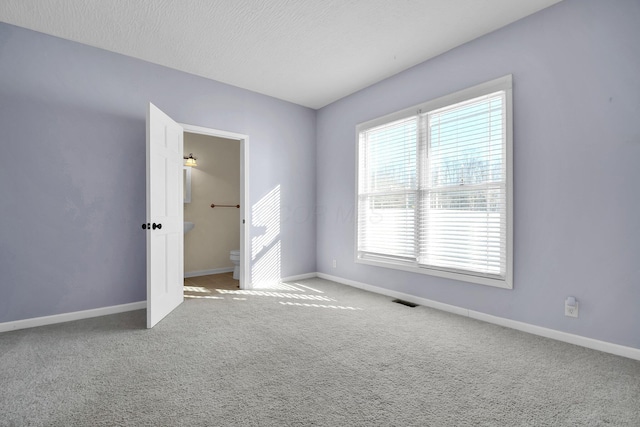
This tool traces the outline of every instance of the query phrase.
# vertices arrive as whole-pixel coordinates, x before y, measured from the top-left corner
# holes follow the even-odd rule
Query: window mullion
[[[416,149],[417,149],[416,167],[417,181],[415,220],[415,254],[416,264],[419,265],[422,251],[421,242],[423,241],[422,236],[424,228],[423,223],[427,200],[425,200],[428,194],[425,188],[425,179],[428,179],[428,160],[429,156],[428,147],[428,114],[422,114],[422,110],[418,110],[418,128]]]

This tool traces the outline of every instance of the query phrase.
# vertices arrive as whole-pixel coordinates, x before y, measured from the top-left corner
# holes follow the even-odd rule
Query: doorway
[[[208,143],[239,144],[239,161],[237,156],[233,157],[235,165],[229,165],[232,169],[239,168],[239,195],[223,195],[221,200],[214,200],[212,195],[211,200],[207,200],[207,206],[199,209],[199,215],[209,215],[217,217],[221,221],[225,221],[239,225],[239,247],[240,263],[237,277],[240,289],[250,289],[247,251],[249,247],[248,241],[249,235],[246,231],[246,224],[249,224],[248,169],[248,136],[235,133],[180,123],[184,130],[185,139],[189,137],[213,137]],[[199,270],[190,276],[196,275],[225,274],[229,276],[232,272]],[[234,234],[234,231],[224,233],[219,238],[229,240]],[[191,234],[198,229],[197,221],[193,221],[195,225]],[[229,259],[229,251],[225,249],[227,262]],[[185,156],[189,155],[188,150],[185,145]],[[192,153],[197,160],[199,153]],[[201,165],[206,161],[202,157]],[[200,228],[206,228],[204,222]],[[229,217],[236,217],[234,221]],[[185,233],[185,240],[189,238]],[[195,194],[192,190],[192,199]],[[211,234],[212,239],[217,238]],[[190,219],[185,216],[185,221]],[[222,255],[217,253],[218,258]],[[202,200],[198,203],[202,205]],[[184,269],[188,272],[189,268]],[[227,147],[232,149],[236,147]]]

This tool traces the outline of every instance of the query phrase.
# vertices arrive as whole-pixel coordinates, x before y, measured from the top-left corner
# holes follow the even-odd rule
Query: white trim
[[[393,298],[397,298],[424,306],[468,317],[468,310],[463,308],[407,294],[367,284],[322,273],[318,273],[317,276],[324,279],[333,281],[350,286],[371,292],[388,296]]]
[[[230,139],[237,140],[243,140],[247,138],[247,135],[228,131],[221,130],[205,127],[187,124],[183,123],[178,123],[183,127],[185,132],[217,137]]]
[[[406,271],[413,273],[422,274],[446,278],[468,283],[472,283],[495,287],[509,290],[513,288],[512,281],[509,282],[502,280],[462,273],[458,273],[450,271],[440,270],[414,265],[416,264],[402,264],[396,261],[386,261],[383,259],[369,259],[356,256],[356,263],[391,269]],[[511,271],[509,267],[506,270]]]
[[[512,73],[504,76],[442,96],[401,110],[360,123],[356,124],[356,135],[365,130],[376,127],[383,124],[403,119],[415,114],[419,109],[425,112],[439,109],[446,106],[469,100],[471,98],[498,91],[505,90],[505,86],[512,87]]]
[[[513,289],[514,284],[513,279],[513,266],[514,240],[513,236],[514,232],[513,223],[514,214],[513,201],[514,194],[513,189],[513,173],[514,169],[513,156],[513,149],[514,145],[513,136],[513,80],[511,74],[503,78],[508,79],[508,88],[505,92],[505,100],[506,104],[505,109],[506,115],[505,119],[506,131],[506,187],[507,209],[507,245],[506,250],[507,254],[506,265],[506,275],[505,282],[509,285],[509,289]]]
[[[10,331],[36,327],[66,322],[108,315],[137,310],[146,309],[147,300],[137,302],[119,305],[59,314],[0,323],[0,333]],[[141,329],[143,328],[141,323]]]
[[[394,291],[379,287],[318,272],[317,277],[383,295],[404,300],[432,308],[448,312],[532,334],[616,355],[640,361],[640,348],[630,347],[564,332],[487,314],[403,293]]]
[[[502,77],[470,87],[370,120],[356,124],[355,141],[355,205],[356,212],[353,231],[354,235],[354,262],[356,263],[429,275],[505,289],[513,289],[513,148],[513,104],[512,100],[513,82],[513,75],[509,74]],[[360,219],[359,213],[360,199],[359,195],[360,181],[360,136],[361,132],[386,124],[398,121],[484,96],[499,91],[504,91],[505,111],[505,166],[506,174],[505,181],[506,213],[506,269],[504,273],[504,278],[495,278],[476,275],[470,272],[442,270],[419,265],[417,261],[407,262],[382,256],[378,257],[361,257],[358,250]]]
[[[249,281],[250,275],[250,245],[248,227],[251,223],[250,213],[249,168],[249,136],[244,134],[220,130],[188,124],[180,123],[185,132],[236,140],[240,142],[240,206],[239,212],[240,218],[240,278],[239,283],[240,289],[251,289],[252,285]]]
[[[621,345],[555,330],[495,316],[471,310],[469,310],[469,317],[475,319],[494,324],[552,339],[596,350],[636,360],[640,360],[640,349]]]
[[[206,270],[202,270],[187,272],[184,273],[184,278],[204,276],[208,275],[219,274],[230,272],[234,272],[234,267],[225,267],[223,268],[219,268]]]
[[[251,224],[250,194],[249,187],[249,177],[250,173],[249,164],[249,135],[244,135],[241,141],[240,152],[241,159],[240,172],[241,202],[244,207],[240,209],[241,230],[240,233],[240,279],[239,283],[240,289],[251,289],[250,276],[251,259],[250,254],[251,246],[249,228]]]
[[[281,278],[281,282],[285,282],[296,281],[314,278],[318,277],[318,273],[312,272],[314,273],[309,273]]]

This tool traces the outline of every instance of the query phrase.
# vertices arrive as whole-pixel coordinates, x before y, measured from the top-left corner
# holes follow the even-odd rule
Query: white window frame
[[[512,104],[512,74],[487,82],[408,108],[356,125],[356,142],[355,177],[356,181],[355,201],[356,213],[355,217],[354,250],[356,263],[401,270],[501,288],[508,289],[513,289],[513,127]],[[505,96],[505,125],[506,151],[505,155],[506,169],[506,269],[504,278],[499,279],[458,272],[440,270],[398,260],[381,257],[360,257],[358,251],[358,237],[359,223],[358,206],[359,180],[360,148],[359,137],[361,132],[366,130],[412,116],[419,112],[427,112],[435,110],[493,93],[504,90]]]

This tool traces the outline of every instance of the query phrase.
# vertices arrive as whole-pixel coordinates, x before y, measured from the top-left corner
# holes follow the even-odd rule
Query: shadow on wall
[[[280,236],[281,208],[280,185],[278,185],[261,199],[253,205],[251,215],[253,228],[259,228],[261,233],[251,239],[251,258],[252,262],[251,275],[251,282],[254,289],[268,288],[280,283],[281,277],[281,243]]]

